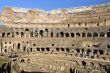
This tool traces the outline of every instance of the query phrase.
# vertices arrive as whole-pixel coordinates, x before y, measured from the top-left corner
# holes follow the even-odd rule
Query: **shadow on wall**
[[[31,72],[21,71],[21,73],[47,73],[45,72]]]

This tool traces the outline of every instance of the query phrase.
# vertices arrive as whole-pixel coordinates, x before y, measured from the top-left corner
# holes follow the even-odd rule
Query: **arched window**
[[[24,35],[23,31],[22,33],[21,31],[21,37],[25,36]]]
[[[74,37],[74,33],[71,33],[71,37]]]
[[[98,37],[98,33],[94,32],[93,35],[93,37]]]
[[[46,48],[46,51],[50,51],[50,48]]]
[[[65,36],[68,37],[69,37],[69,33],[65,33]]]
[[[2,33],[2,37],[6,36],[5,35],[5,33]]]
[[[43,51],[46,49],[42,48],[40,49]]]
[[[9,34],[11,33],[7,33],[7,36],[11,35]]]
[[[40,51],[40,48],[37,48],[37,51]]]
[[[28,27],[27,29],[26,27],[25,31],[29,31]]]
[[[60,32],[61,37],[64,37],[64,33],[62,32]]]
[[[84,33],[82,33],[82,37],[85,37],[87,35]]]
[[[61,48],[61,51],[64,51],[64,48]]]
[[[43,30],[40,30],[39,32],[41,36],[42,38],[43,36]]]
[[[76,33],[76,37],[80,37],[80,33]]]
[[[89,31],[87,34],[87,37],[92,37],[92,35]]]
[[[100,32],[100,37],[104,37],[105,35],[105,33],[104,32]]]
[[[110,32],[107,32],[107,37],[110,37]]]
[[[59,51],[59,48],[56,48],[56,51]]]

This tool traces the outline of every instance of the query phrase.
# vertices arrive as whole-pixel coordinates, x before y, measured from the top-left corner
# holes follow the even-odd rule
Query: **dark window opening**
[[[96,33],[93,33],[93,37],[98,37],[98,33],[94,32]]]
[[[105,35],[105,33],[101,32],[100,35],[100,37],[104,37]]]
[[[97,54],[98,50],[94,50],[94,52],[92,53]]]
[[[28,27],[27,29],[26,27],[25,31],[29,31]]]
[[[53,32],[51,32],[51,37],[53,37]]]
[[[5,35],[5,33],[2,33],[2,37],[6,36]]]
[[[56,48],[57,51],[59,51],[59,48]]]
[[[18,47],[17,45],[18,51],[20,48],[20,43],[18,43]]]
[[[7,52],[7,49],[5,49],[5,52]]]
[[[71,37],[74,37],[74,33],[71,33]]]
[[[100,55],[103,55],[103,50],[99,50]]]
[[[99,26],[99,22],[97,22],[97,26]]]
[[[11,35],[9,34],[11,33],[7,33],[7,36]]]
[[[32,48],[30,48],[30,52],[32,52]]]
[[[61,51],[64,51],[64,48],[61,48]]]
[[[87,37],[92,37],[92,34],[91,33],[87,33]]]
[[[42,38],[43,36],[43,30],[40,30],[40,34]]]
[[[51,45],[54,46],[54,44]]]
[[[80,52],[80,49],[76,49],[77,52]]]
[[[107,32],[107,37],[110,37],[110,32]]]
[[[86,62],[84,61],[82,61],[82,65],[85,66],[86,66]]]
[[[25,62],[24,58],[23,60],[22,58],[21,62]]]
[[[69,48],[66,48],[66,51],[69,52],[70,51]]]
[[[76,37],[80,37],[80,33],[76,33]]]
[[[40,51],[40,48],[37,48],[37,51]]]
[[[65,33],[65,36],[68,37],[69,37],[69,33]]]
[[[41,48],[42,51],[44,51],[44,48]]]
[[[16,32],[17,35],[20,35],[18,34],[20,33]]]
[[[36,46],[36,44],[33,44],[33,46]]]
[[[48,51],[50,51],[50,49],[48,48],[45,49]]]
[[[68,24],[68,27],[70,27],[70,24]]]
[[[21,37],[25,36],[24,35],[23,31],[22,33],[21,31]]]
[[[110,45],[107,45],[107,48],[110,48]]]
[[[85,37],[87,35],[84,33],[82,33],[82,37]]]
[[[61,37],[64,37],[64,33],[62,32],[60,32]]]

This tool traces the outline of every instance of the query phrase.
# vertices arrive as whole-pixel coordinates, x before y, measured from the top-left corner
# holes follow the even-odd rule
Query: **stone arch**
[[[100,37],[104,37],[105,35],[105,33],[104,32],[100,32]]]
[[[87,37],[92,37],[92,35],[89,31],[87,34]]]
[[[45,48],[41,48],[41,51],[44,52],[45,50]]]
[[[19,42],[17,45],[17,49],[19,50],[21,45],[20,44]]]
[[[93,37],[98,37],[98,33],[96,32],[94,32],[93,35]]]
[[[26,28],[25,31],[29,31],[29,28]]]
[[[84,61],[82,61],[82,65],[85,66],[88,64]]]
[[[69,37],[69,33],[65,33],[65,36],[68,37]]]
[[[68,48],[66,48],[66,52],[69,52],[71,50]]]
[[[56,47],[56,51],[59,51],[61,49],[57,48]]]
[[[37,48],[37,51],[40,51],[40,48]]]
[[[46,48],[46,51],[50,51],[50,48]]]
[[[24,63],[26,61],[23,59],[22,58],[20,62]]]
[[[2,37],[5,37],[5,33],[2,33]]]
[[[23,31],[22,33],[21,31],[21,37],[25,36],[24,35]]]
[[[10,32],[9,33],[8,31],[7,36],[10,36]]]
[[[64,37],[64,33],[62,32],[60,32],[61,37]]]
[[[110,32],[107,32],[107,37],[110,37]]]
[[[61,51],[64,51],[64,48],[61,48]]]
[[[41,36],[42,38],[43,36],[43,30],[40,30],[39,33]]]
[[[80,32],[76,33],[76,37],[80,37],[80,33],[78,33]]]
[[[87,34],[83,32],[82,35],[82,37],[85,37],[86,35]]]
[[[71,37],[74,37],[74,33],[71,33]]]

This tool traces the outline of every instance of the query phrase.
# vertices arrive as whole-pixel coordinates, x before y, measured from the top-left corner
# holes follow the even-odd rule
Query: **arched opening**
[[[87,49],[87,54],[89,57],[89,53],[92,51],[89,49]]]
[[[7,49],[4,50],[6,54],[7,50]]]
[[[69,33],[65,33],[65,36],[68,37],[69,37]]]
[[[51,32],[51,37],[53,37],[53,32]]]
[[[5,33],[2,33],[2,37],[6,36],[5,35]]]
[[[77,48],[76,51],[79,52],[80,52],[80,49]]]
[[[82,33],[82,37],[85,37],[87,35],[84,33]]]
[[[7,33],[7,36],[11,35],[9,34],[11,33]]]
[[[26,50],[26,46],[24,46],[23,49],[24,53]]]
[[[46,48],[46,51],[50,51],[50,49],[48,48]]]
[[[104,32],[100,32],[100,37],[104,37],[105,35],[105,33]]]
[[[42,38],[43,36],[43,30],[40,30],[39,32],[41,36]]]
[[[37,51],[40,51],[40,48],[37,48]]]
[[[97,54],[98,50],[95,49],[93,53],[96,54]]]
[[[32,48],[30,48],[30,52],[32,52]]]
[[[21,62],[24,63],[26,61],[23,59],[21,59]]]
[[[100,55],[103,55],[103,50],[99,50]]]
[[[45,49],[43,48],[41,48],[42,53]]]
[[[74,33],[71,33],[71,37],[74,37]]]
[[[69,52],[70,51],[69,48],[66,48],[66,51]]]
[[[60,32],[61,37],[64,37],[64,33],[62,32]]]
[[[29,31],[28,27],[27,29],[26,27],[25,31]]]
[[[80,37],[80,33],[76,33],[76,37]]]
[[[110,32],[107,32],[107,37],[110,37]]]
[[[86,66],[86,62],[84,61],[82,61],[82,65],[85,66]]]
[[[92,34],[91,33],[87,33],[87,37],[92,37]]]
[[[21,31],[21,37],[25,36],[24,35],[23,31],[22,33]]]
[[[56,48],[56,51],[59,51],[59,48]]]
[[[64,48],[61,48],[61,51],[64,51]]]
[[[93,37],[98,37],[98,33],[94,32],[93,35]]]
[[[20,43],[18,43],[17,48],[19,51],[20,47]]]

